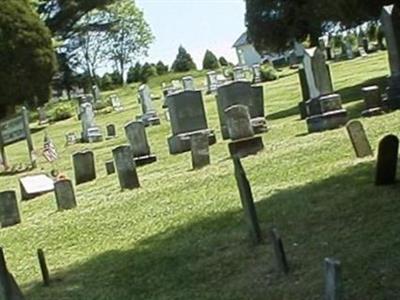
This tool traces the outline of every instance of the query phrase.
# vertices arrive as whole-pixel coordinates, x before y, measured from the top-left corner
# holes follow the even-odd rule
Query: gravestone
[[[380,141],[379,145],[377,161],[376,172],[375,185],[390,185],[396,183],[396,178],[397,168],[399,149],[399,140],[396,136],[392,135],[387,135]]]
[[[113,160],[109,161],[106,161],[105,163],[106,171],[107,175],[110,175],[115,173],[115,169],[114,162]]]
[[[152,101],[151,93],[150,88],[146,85],[144,84],[139,87],[139,97],[141,105],[142,111],[142,116],[137,116],[135,120],[143,122],[145,126],[161,125],[160,124],[160,120],[154,107]]]
[[[307,118],[308,115],[307,102],[310,98],[310,94],[306,75],[304,67],[301,64],[298,71],[298,73],[300,84],[302,97],[302,101],[299,102],[298,105],[301,119],[303,120]]]
[[[189,151],[191,150],[190,145],[190,136],[196,133],[203,132],[208,133],[209,141],[209,145],[216,144],[216,138],[214,132],[208,128],[203,99],[201,91],[183,91],[168,96],[168,109],[170,117],[172,136],[168,138],[168,142],[170,154],[177,154]]]
[[[246,81],[235,81],[223,85],[218,88],[216,97],[217,103],[217,107],[221,131],[223,139],[228,139],[230,138],[226,121],[225,110],[231,106],[234,105],[240,104],[248,107],[251,119],[251,123],[256,134],[266,132],[268,129],[266,123],[264,107],[264,95],[262,86],[256,86],[252,87],[250,82]]]
[[[77,152],[73,154],[72,159],[73,157],[73,164],[75,176],[75,184],[78,185],[84,183],[89,182],[96,179],[96,175],[95,162],[93,151],[85,151]]]
[[[76,144],[78,142],[78,138],[76,134],[74,133],[68,133],[65,135],[66,141],[66,146]]]
[[[115,95],[111,95],[109,98],[114,111],[119,112],[124,110],[124,109],[120,101],[120,99],[117,95],[113,94]]]
[[[80,116],[82,128],[82,141],[85,142],[97,142],[102,141],[102,135],[100,129],[96,126],[95,121],[95,116],[93,108],[93,106],[90,102],[86,102],[80,105],[81,111]]]
[[[147,164],[155,162],[157,160],[156,156],[151,154],[151,152],[143,122],[134,121],[129,123],[125,127],[125,133],[130,145],[132,151],[133,157],[137,166],[141,166]]]
[[[0,299],[5,300],[25,300],[24,296],[13,275],[9,272],[4,254],[3,248],[0,248]]]
[[[218,87],[217,73],[214,71],[209,71],[206,76],[207,82],[207,92],[208,94],[212,93],[216,91]]]
[[[93,85],[92,88],[94,99],[94,101],[95,103],[101,101],[100,89],[99,88],[97,85]]]
[[[257,213],[252,193],[250,184],[248,180],[245,172],[241,163],[240,158],[234,156],[233,158],[235,177],[237,184],[242,205],[244,212],[245,217],[248,227],[251,238],[254,244],[259,244],[262,239],[260,225],[259,225]]]
[[[388,6],[384,6],[381,16],[381,21],[385,35],[387,48],[388,49],[389,63],[391,74],[389,78],[389,86],[387,90],[388,101],[388,105],[390,109],[400,109],[400,9],[399,5],[390,5]]]
[[[106,130],[107,134],[106,139],[112,139],[116,137],[116,128],[114,124],[109,124],[106,126]]]
[[[346,54],[347,59],[353,59],[354,57],[353,47],[351,43],[350,42],[346,42],[345,44]]]
[[[246,77],[244,69],[241,67],[236,67],[233,69],[233,73],[234,81],[245,80],[246,80]]]
[[[255,64],[252,66],[253,76],[253,83],[257,83],[255,84],[262,82],[261,73],[261,68],[260,64]]]
[[[38,111],[39,119],[38,121],[39,125],[44,125],[49,123],[49,119],[48,118],[45,110],[44,107],[40,107],[36,110]]]
[[[362,92],[364,97],[364,101],[365,107],[364,111],[362,112],[362,116],[367,117],[378,115],[380,115],[384,112],[382,98],[379,87],[375,85],[376,86],[370,86],[362,88]]]
[[[15,191],[2,191],[4,192],[0,192],[0,225],[2,228],[7,227],[13,226],[20,223],[21,221],[20,213],[19,211],[17,199]]]
[[[209,141],[208,134],[204,132],[200,132],[200,133],[193,134],[191,137],[191,149],[192,165],[193,169],[199,169],[204,167],[210,164]]]
[[[285,274],[288,274],[289,270],[289,268],[282,240],[277,229],[276,228],[272,228],[270,232],[270,236],[272,241],[273,246],[277,265],[278,269]]]
[[[372,149],[362,124],[360,121],[354,120],[356,121],[350,121],[346,126],[346,128],[357,157],[361,158],[374,155],[373,154]]]
[[[43,174],[33,175],[24,177],[19,179],[20,188],[21,192],[21,200],[29,200],[54,190],[54,183],[52,179],[47,176]]]
[[[189,90],[193,91],[197,89],[195,89],[194,80],[192,76],[187,76],[182,78],[183,89],[185,90]]]
[[[330,258],[325,258],[324,263],[325,279],[325,283],[324,300],[343,300],[344,298],[343,290],[343,286],[341,270],[341,265],[340,261]]]
[[[250,116],[249,111],[247,106],[241,105],[234,105],[225,110],[226,121],[228,128],[228,133],[232,140],[228,145],[229,152],[232,157],[237,157],[241,158],[250,155],[255,155],[264,148],[262,137],[258,136],[254,136],[254,131],[250,121]]]
[[[55,190],[54,188],[56,198],[57,208],[59,211],[63,210],[67,210],[75,208],[77,205],[73,186],[71,181],[66,179],[64,180],[60,180],[55,182]]]
[[[134,160],[132,159],[133,155],[131,148],[127,145],[123,145],[116,148],[112,150],[113,155],[116,168],[121,189],[133,189],[141,187],[139,181]]]
[[[45,255],[43,250],[42,249],[38,249],[37,252],[39,263],[42,275],[42,278],[44,286],[49,286],[50,284],[50,276],[46,261]]]

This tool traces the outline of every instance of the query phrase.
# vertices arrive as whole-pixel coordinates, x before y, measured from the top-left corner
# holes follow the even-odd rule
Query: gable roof
[[[249,44],[248,37],[248,36],[247,32],[244,32],[238,39],[234,44],[232,47],[235,48],[245,45]]]

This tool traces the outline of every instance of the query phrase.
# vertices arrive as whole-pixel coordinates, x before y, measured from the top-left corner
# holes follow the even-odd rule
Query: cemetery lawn
[[[262,135],[266,149],[257,155],[244,159],[243,164],[251,183],[264,236],[264,244],[255,247],[249,242],[233,171],[233,163],[228,157],[227,143],[221,139],[214,96],[205,97],[209,127],[215,129],[219,143],[211,147],[212,165],[196,172],[191,171],[190,153],[174,156],[168,154],[166,138],[170,135],[169,124],[162,117],[162,125],[147,129],[152,152],[158,156],[158,162],[137,169],[142,186],[139,190],[120,192],[116,175],[106,177],[104,162],[112,158],[111,148],[126,142],[122,126],[139,114],[135,88],[129,87],[116,91],[126,108],[125,112],[97,115],[97,122],[103,129],[108,122],[117,124],[118,138],[97,144],[64,146],[66,132],[80,132],[80,123],[74,118],[51,125],[46,129],[54,141],[61,157],[56,166],[73,179],[71,153],[85,147],[95,151],[98,180],[76,187],[78,207],[71,211],[57,212],[54,196],[50,194],[20,204],[22,223],[14,227],[0,230],[0,241],[5,250],[9,268],[22,287],[27,299],[39,300],[208,299],[321,299],[323,288],[323,258],[334,257],[342,261],[342,266],[346,299],[400,299],[400,257],[399,186],[374,187],[374,158],[357,159],[344,128],[321,133],[307,134],[305,121],[299,120],[297,104],[300,99],[300,89],[296,72],[284,69],[282,79],[265,84],[265,103],[270,131]],[[351,118],[358,118],[363,108],[361,87],[372,84],[385,86],[388,67],[386,52],[380,52],[363,59],[332,63],[331,68],[335,88],[342,96]],[[362,120],[375,153],[380,137],[390,133],[398,134],[400,130],[400,111]],[[274,225],[279,229],[284,242],[291,270],[288,276],[280,275],[275,266],[272,248],[268,238],[268,228]],[[37,248],[44,249],[53,281],[51,287],[43,288],[36,256]],[[6,148],[10,162],[28,162],[25,143],[21,142]],[[0,176],[1,190],[18,188],[19,176]],[[33,136],[37,148],[42,147],[44,131],[38,130]],[[161,94],[157,80],[152,83],[153,93]],[[50,166],[41,160],[40,166],[49,172]],[[197,84],[204,84],[204,77],[196,77]],[[155,101],[161,116],[161,101]]]

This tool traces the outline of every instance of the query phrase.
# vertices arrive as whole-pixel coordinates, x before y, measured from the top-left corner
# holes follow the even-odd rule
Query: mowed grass
[[[14,227],[0,230],[0,241],[5,250],[9,268],[23,288],[27,299],[39,300],[52,299],[111,299],[321,299],[323,288],[323,257],[334,257],[342,261],[346,299],[400,299],[400,257],[399,186],[374,187],[374,158],[356,159],[344,128],[308,135],[304,121],[298,120],[297,103],[301,99],[297,74],[286,70],[287,76],[275,82],[265,84],[265,103],[270,131],[263,135],[265,150],[257,155],[244,159],[243,163],[252,187],[265,240],[261,246],[253,246],[249,240],[233,172],[233,163],[228,157],[227,144],[221,139],[214,95],[205,97],[209,127],[216,131],[218,143],[211,147],[212,165],[199,171],[191,171],[190,153],[174,156],[169,156],[166,139],[170,134],[170,127],[163,117],[161,126],[148,128],[147,132],[153,153],[157,154],[158,162],[138,169],[142,188],[121,193],[116,175],[106,176],[104,162],[112,158],[111,149],[126,142],[122,126],[140,113],[135,90],[129,87],[117,91],[127,109],[123,112],[97,116],[97,122],[103,128],[110,122],[117,124],[119,138],[101,143],[64,147],[64,134],[71,131],[80,132],[80,124],[75,118],[49,126],[47,130],[57,145],[60,157],[57,167],[73,179],[71,153],[83,149],[92,149],[96,154],[97,180],[75,187],[78,207],[71,211],[57,212],[54,195],[49,194],[28,202],[20,203],[22,223]],[[351,117],[358,118],[363,108],[360,87],[375,83],[384,87],[388,69],[386,53],[382,52],[366,58],[331,64],[335,88],[341,94]],[[380,137],[390,133],[398,134],[400,129],[400,111],[362,120],[375,153]],[[288,276],[280,275],[275,266],[273,252],[268,236],[268,228],[276,225],[283,237],[291,270]],[[36,248],[44,248],[54,282],[48,289],[42,286],[36,255]],[[6,148],[11,162],[27,162],[26,145],[22,142]],[[0,176],[1,190],[18,188],[18,177]],[[43,132],[33,134],[37,148],[42,146]],[[156,102],[158,112],[162,117],[161,100]],[[39,166],[48,171],[51,167],[42,161]],[[197,78],[197,85],[204,85],[204,78]],[[152,92],[161,93],[157,82]]]

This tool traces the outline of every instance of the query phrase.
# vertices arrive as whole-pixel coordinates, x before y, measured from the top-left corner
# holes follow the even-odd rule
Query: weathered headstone
[[[101,101],[100,89],[99,88],[97,85],[93,85],[92,88],[94,98],[94,102],[98,102]]]
[[[380,141],[379,146],[377,159],[376,172],[375,185],[388,185],[396,183],[396,179],[397,167],[399,151],[399,140],[396,136],[392,135],[387,135]]]
[[[244,80],[246,80],[246,76],[243,68],[241,67],[235,67],[233,70],[233,76],[235,81]]]
[[[157,160],[156,156],[151,154],[151,152],[147,137],[147,136],[143,122],[134,121],[125,125],[125,130],[126,136],[129,142],[136,165],[139,166],[151,163]]]
[[[66,141],[66,146],[76,144],[78,140],[78,138],[76,134],[74,133],[68,133],[65,135]]]
[[[82,104],[81,105],[81,111],[80,115],[82,127],[82,141],[85,142],[97,142],[102,141],[102,135],[100,129],[96,126],[95,121],[95,116],[93,108],[93,106],[90,102],[86,102]]]
[[[131,149],[129,145],[124,145],[116,148],[112,150],[113,155],[116,168],[121,189],[132,189],[139,188],[140,186],[135,163],[133,159],[133,154]]]
[[[226,117],[226,121],[228,128],[228,133],[232,140],[233,141],[228,144],[228,148],[232,157],[236,156],[241,158],[250,155],[255,155],[264,148],[262,137],[258,136],[254,136],[254,131],[250,121],[250,115],[247,106],[241,105],[234,105],[225,110]]]
[[[365,109],[362,113],[362,116],[368,117],[371,116],[379,115],[383,113],[383,106],[382,98],[379,87],[375,85],[376,86],[370,86],[362,88],[362,92],[364,96]]]
[[[192,76],[187,76],[182,78],[183,89],[185,90],[189,90],[193,91],[196,90],[194,83],[194,80]]]
[[[240,158],[234,156],[233,158],[235,177],[237,184],[240,196],[241,202],[243,207],[246,220],[249,230],[250,236],[252,240],[255,244],[259,244],[262,239],[260,226],[258,220],[257,213],[252,193],[250,184],[248,180],[245,172],[241,163]]]
[[[106,126],[106,130],[107,134],[106,139],[112,139],[116,137],[116,128],[114,124],[109,124]]]
[[[200,133],[193,134],[191,137],[191,149],[192,165],[193,169],[199,169],[210,164],[209,141],[208,134],[204,132],[200,132]]]
[[[43,174],[36,175],[26,176],[19,179],[21,194],[21,200],[29,200],[46,193],[54,190],[54,183],[52,179],[47,176]]]
[[[277,265],[278,269],[285,274],[288,274],[289,270],[289,268],[282,240],[277,229],[276,228],[272,228],[270,232],[270,236],[272,241],[273,246]]]
[[[114,111],[119,112],[119,111],[123,111],[124,109],[120,101],[120,98],[116,95],[111,95],[109,98]]]
[[[178,93],[172,94],[168,96],[168,109],[170,117],[172,136],[168,138],[169,150],[171,154],[177,154],[190,151],[190,135],[200,132],[207,132],[209,137],[209,145],[215,144],[216,140],[214,132],[208,128],[203,99],[201,91],[184,91]]]
[[[389,57],[389,62],[391,74],[389,80],[389,86],[387,91],[388,97],[388,104],[389,108],[394,109],[400,109],[400,5],[394,5],[384,6],[381,17],[381,21],[384,30]]]
[[[211,71],[207,73],[207,93],[212,93],[216,91],[218,87],[217,73],[215,71]]]
[[[226,121],[225,110],[231,106],[239,104],[244,105],[248,107],[251,119],[251,123],[255,133],[262,133],[268,130],[266,123],[264,107],[264,95],[262,86],[256,86],[252,87],[250,82],[246,81],[237,81],[229,83],[223,85],[218,88],[216,97],[219,120],[223,139],[228,139],[230,138]]]
[[[151,93],[150,88],[146,85],[144,84],[139,87],[139,97],[141,105],[142,111],[142,116],[137,116],[137,120],[143,122],[145,126],[154,125],[160,125],[160,120],[154,107],[152,101]]]
[[[17,199],[15,191],[3,191],[5,192],[0,192],[0,225],[2,228],[12,226],[20,223],[21,221],[20,213],[19,211]]]
[[[260,83],[262,81],[261,74],[261,68],[260,64],[255,64],[252,66],[253,76],[253,83]]]
[[[325,283],[324,300],[343,300],[344,298],[343,290],[343,286],[341,270],[341,265],[340,261],[330,258],[325,258],[324,262],[325,278]]]
[[[105,165],[106,169],[107,176],[108,175],[110,175],[115,173],[115,169],[114,162],[113,160],[109,161],[106,161]]]
[[[55,190],[54,188],[55,193],[57,208],[59,210],[67,210],[75,208],[77,206],[74,189],[71,181],[66,179],[64,180],[60,180],[55,182]]]
[[[7,267],[6,260],[4,254],[4,252],[2,248],[0,248],[0,299],[9,300],[23,300],[25,299],[20,288],[17,283],[13,276],[9,271]]]
[[[95,162],[94,155],[92,151],[82,151],[80,152],[74,153],[72,157],[73,159],[73,164],[75,175],[75,184],[77,185],[91,181],[96,179],[96,175]]]
[[[356,120],[352,121],[350,121],[346,126],[347,131],[356,154],[358,158],[361,158],[374,155],[373,154],[372,149],[371,147],[363,126],[361,122]]]
[[[353,59],[354,57],[353,47],[351,43],[350,42],[346,42],[345,44],[346,54],[347,59]]]
[[[36,110],[38,111],[39,119],[38,121],[39,125],[44,125],[49,123],[49,119],[48,118],[45,110],[44,107],[40,107]]]

